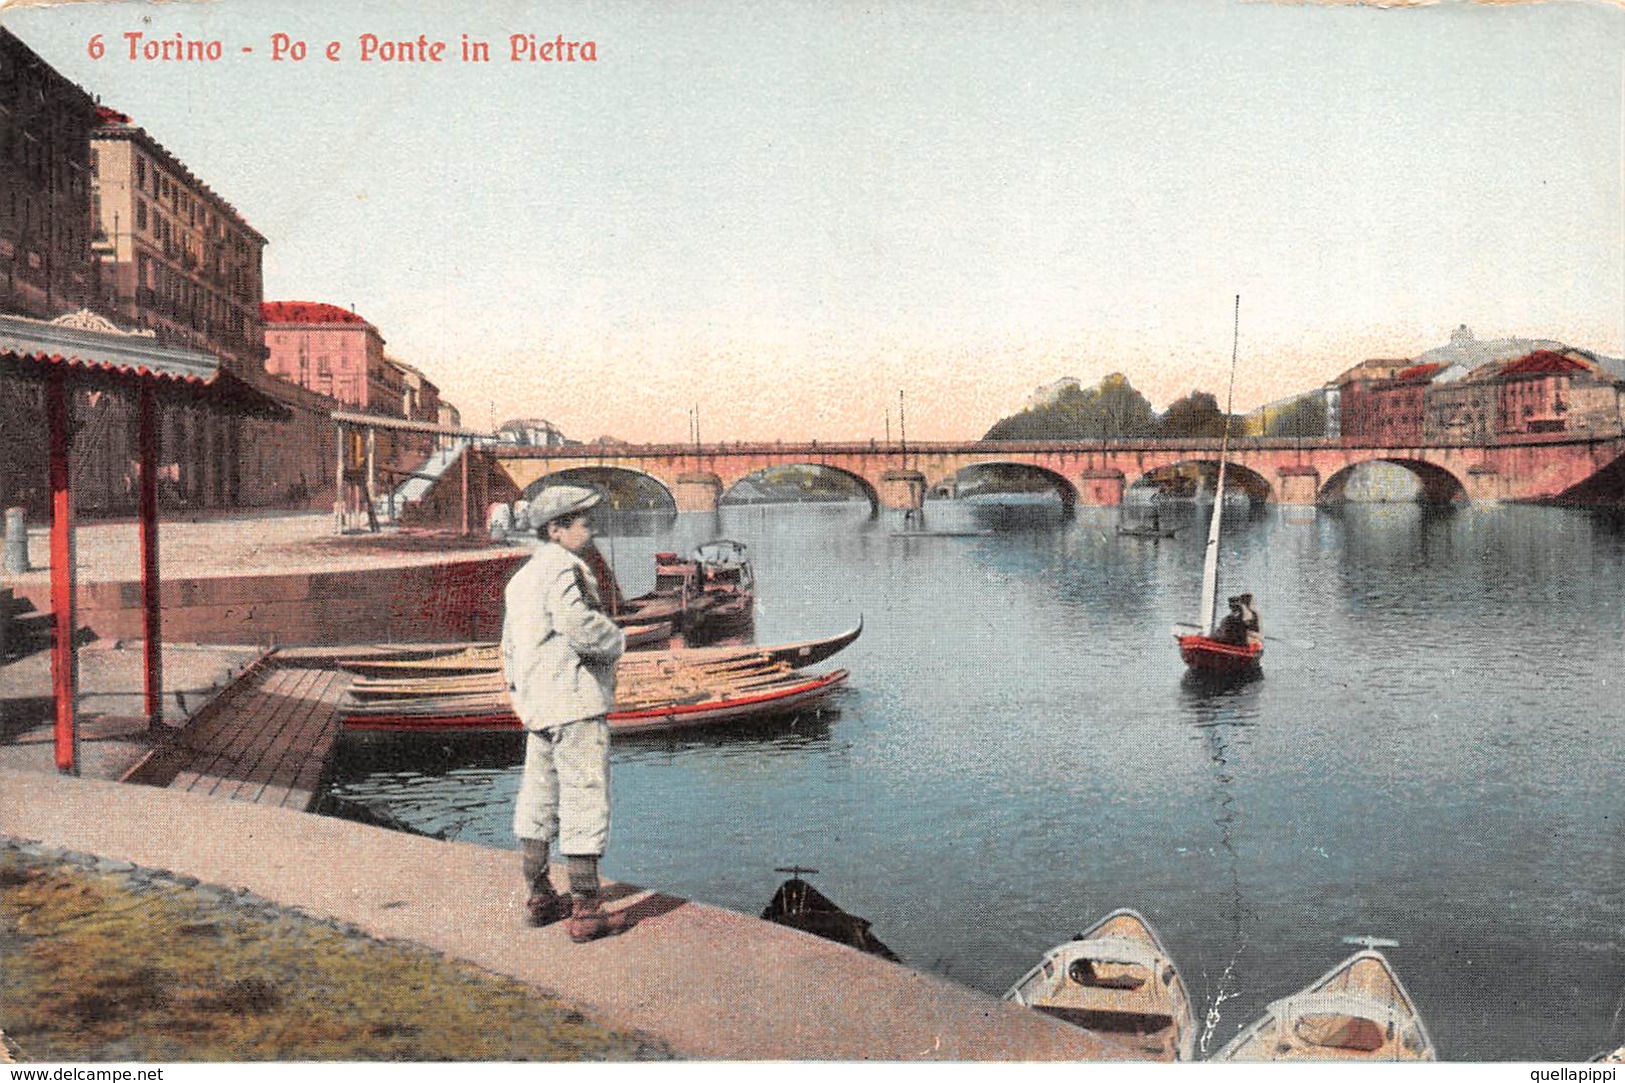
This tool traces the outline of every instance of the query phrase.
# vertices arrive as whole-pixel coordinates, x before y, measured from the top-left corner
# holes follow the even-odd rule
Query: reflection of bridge
[[[625,470],[648,477],[670,492],[680,510],[713,510],[723,493],[743,479],[776,466],[809,465],[839,472],[853,480],[877,508],[917,509],[926,491],[953,485],[960,470],[998,464],[1029,468],[1048,478],[1064,504],[1115,505],[1127,488],[1160,471],[1219,461],[1220,443],[1217,439],[1156,441],[948,443],[878,445],[874,443],[797,444],[646,445],[485,448],[496,467],[521,493],[542,479],[564,471],[591,468]],[[1616,499],[1625,488],[1625,437],[1579,439],[1551,433],[1498,444],[1380,447],[1335,439],[1232,438],[1227,457],[1234,482],[1257,501],[1303,504],[1339,499],[1353,468],[1368,463],[1391,463],[1408,469],[1420,480],[1424,500],[1512,501]]]

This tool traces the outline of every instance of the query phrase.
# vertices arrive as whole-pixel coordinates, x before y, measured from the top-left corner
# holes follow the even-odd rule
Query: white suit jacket
[[[616,663],[625,649],[625,635],[601,609],[593,576],[585,563],[558,544],[547,541],[511,579],[505,590],[505,608],[501,650],[505,678],[517,717],[529,731],[554,728],[576,720],[606,714],[614,704]]]

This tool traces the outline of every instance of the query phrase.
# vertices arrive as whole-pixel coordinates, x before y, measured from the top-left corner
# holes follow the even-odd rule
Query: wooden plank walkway
[[[127,775],[126,780],[223,798],[303,810],[311,805],[341,728],[340,707],[348,692],[351,676],[340,670],[301,665],[272,657],[266,664],[248,672],[194,717],[174,741]]]

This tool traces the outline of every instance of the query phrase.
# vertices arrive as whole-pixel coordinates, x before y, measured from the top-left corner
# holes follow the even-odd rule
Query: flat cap
[[[600,503],[603,497],[602,491],[592,488],[570,485],[559,485],[545,488],[536,496],[529,509],[529,518],[539,532],[552,521],[586,511]]]

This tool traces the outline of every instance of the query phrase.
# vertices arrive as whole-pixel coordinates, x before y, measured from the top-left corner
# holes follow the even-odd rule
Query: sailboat
[[[1251,636],[1246,643],[1227,642],[1214,638],[1218,580],[1218,564],[1225,492],[1229,430],[1239,338],[1239,295],[1237,295],[1231,374],[1225,409],[1225,426],[1221,441],[1219,468],[1213,496],[1212,512],[1204,558],[1203,581],[1197,624],[1175,624],[1173,633],[1185,664],[1193,671],[1214,676],[1242,675],[1256,671],[1260,667],[1263,650],[1262,642]]]

